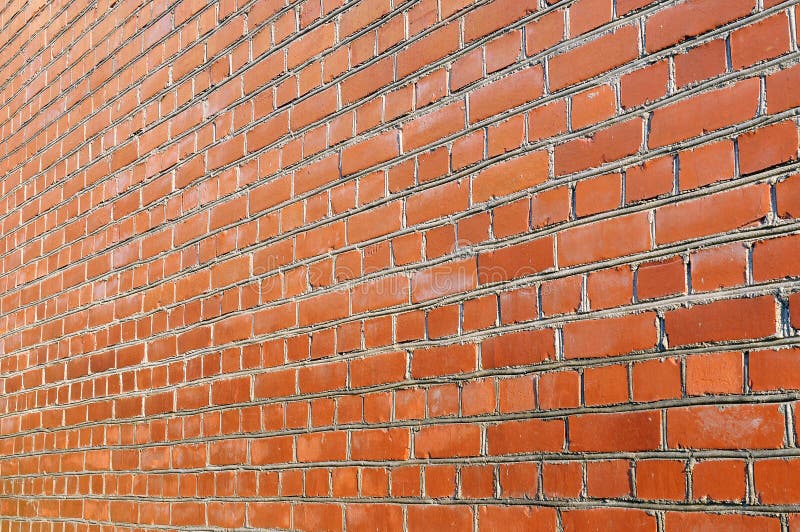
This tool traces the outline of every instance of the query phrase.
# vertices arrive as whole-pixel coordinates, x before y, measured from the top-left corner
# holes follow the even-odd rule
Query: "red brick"
[[[789,302],[790,320],[791,326],[796,329],[800,329],[800,293],[795,293],[789,296]]]
[[[473,519],[473,514],[472,510],[469,506],[459,505],[410,505],[408,508],[407,519],[408,530],[428,530],[433,529],[443,531],[458,531],[467,529],[472,527]]]
[[[549,165],[549,158],[546,151],[535,151],[518,158],[512,159],[495,164],[482,171],[473,178],[473,201],[482,202],[531,188],[545,181],[548,177]]]
[[[297,439],[296,449],[297,459],[300,462],[321,462],[343,460],[345,459],[347,443],[347,434],[344,432],[323,432],[302,434]]]
[[[489,465],[476,465],[474,466],[465,466],[460,469],[461,481],[461,491],[463,496],[467,498],[491,498],[494,494],[494,467]]]
[[[541,66],[533,66],[489,84],[476,90],[469,95],[469,112],[470,123],[474,123],[485,119],[491,116],[534,100],[543,94],[544,84],[544,75]]]
[[[504,292],[500,294],[500,312],[503,323],[515,323],[533,320],[538,316],[538,293],[536,287],[530,287]],[[484,300],[490,300],[492,305],[491,310],[494,311],[496,303],[493,299],[488,297]],[[491,316],[493,325],[495,317],[487,313],[485,315]],[[465,305],[465,317],[466,315],[466,303]]]
[[[623,75],[620,80],[620,100],[623,108],[627,109],[658,100],[666,95],[669,78],[669,64],[667,60],[663,60]]]
[[[721,38],[702,45],[691,48],[684,53],[675,56],[675,79],[678,87],[683,87],[687,85],[723,74],[727,71],[726,44]]]
[[[354,432],[351,438],[351,458],[355,460],[408,460],[410,436],[408,431],[403,429],[373,429]]]
[[[621,175],[617,173],[612,173],[592,178],[578,182],[575,188],[575,211],[577,216],[585,216],[610,211],[619,207],[621,202],[622,182]]]
[[[374,355],[363,359],[354,360],[350,362],[350,384],[354,387],[370,386],[400,381],[404,379],[406,370],[406,354],[402,352],[401,352]]]
[[[724,128],[754,118],[757,112],[759,97],[759,81],[750,77],[731,86],[699,94],[655,110],[653,114],[648,142],[649,148],[656,148],[698,136],[704,133]]]
[[[775,188],[777,199],[777,214],[782,218],[796,218],[800,217],[800,175],[792,175],[777,183]]]
[[[605,163],[619,160],[639,152],[642,144],[642,129],[643,125],[641,119],[636,118],[618,123],[594,133],[590,137],[572,140],[555,147],[555,175],[563,175],[601,166]]]
[[[347,364],[342,361],[301,367],[298,372],[298,380],[299,388],[301,393],[312,393],[331,390],[343,389],[347,379]]]
[[[799,236],[791,235],[757,242],[753,248],[753,278],[758,282],[785,277],[797,276],[799,272],[795,261],[786,261],[784,257],[792,257],[796,251],[796,246]]]
[[[408,301],[409,297],[409,282],[407,278],[403,276],[393,276],[383,278],[356,286],[351,291],[351,299],[353,312],[360,313],[394,306],[402,304]]]
[[[377,532],[381,531],[386,532],[401,529],[403,525],[403,514],[402,507],[398,505],[378,504],[355,504],[346,506],[345,515],[346,526],[348,531],[372,531]]]
[[[321,0],[105,2],[91,11],[77,1],[54,10],[43,1],[4,3],[1,12],[4,41],[1,172],[0,365],[0,517],[7,530],[195,529],[392,530],[800,530],[796,456],[799,374],[793,342],[800,327],[796,221],[800,216],[797,122],[796,7],[785,0]]]
[[[676,532],[684,530],[709,530],[722,531],[755,530],[767,532],[778,532],[781,528],[780,520],[774,517],[730,514],[717,514],[697,512],[680,513],[676,512],[666,512],[665,517],[665,530],[669,532]]]
[[[542,311],[547,316],[556,314],[576,312],[580,307],[582,299],[582,292],[583,280],[582,276],[573,276],[553,280],[542,283],[541,288]]]
[[[419,458],[446,458],[476,456],[480,453],[480,427],[466,424],[453,424],[422,427],[414,436],[415,455]]]
[[[309,532],[313,531],[338,532],[342,531],[342,508],[340,505],[325,503],[308,503],[304,502],[293,506],[294,528]]]
[[[565,10],[556,10],[537,18],[525,27],[526,54],[530,56],[537,54],[555,45],[564,38],[565,28]]]
[[[515,332],[489,338],[481,343],[481,360],[484,368],[494,368],[519,365],[525,365],[540,362],[555,357],[555,340],[553,331],[548,329],[542,330]]]
[[[364,141],[348,147],[343,150],[341,158],[341,169],[343,175],[349,175],[358,172],[389,160],[398,155],[399,151],[399,141],[396,132],[390,132],[372,137]]]
[[[397,54],[397,75],[403,77],[445,56],[459,48],[459,25],[448,24],[426,35]]]
[[[634,351],[649,349],[655,346],[657,341],[656,316],[651,312],[646,313],[590,320],[585,320],[570,322],[565,325],[563,329],[565,357],[570,358],[601,357],[625,354]]]
[[[751,185],[661,207],[656,210],[656,242],[662,244],[697,238],[757,224],[770,212],[770,192],[768,186],[758,185]]]
[[[597,38],[574,49],[556,56],[550,60],[550,80],[551,90],[557,90],[573,84],[593,77],[603,72],[613,69],[638,57],[639,53],[639,32],[635,25],[628,25],[618,28],[615,32]]]
[[[536,464],[527,462],[501,464],[499,468],[499,481],[502,496],[509,498],[532,498],[536,496],[538,485],[538,468]]]
[[[615,498],[626,497],[631,494],[631,470],[630,463],[626,460],[605,460],[603,461],[589,461],[586,466],[587,474],[587,493],[589,497],[596,498]]]
[[[556,511],[552,508],[525,506],[480,506],[478,510],[478,526],[480,532],[488,532],[502,529],[508,532],[546,532],[556,528]]]
[[[590,307],[594,310],[609,308],[630,303],[633,296],[633,273],[629,267],[619,267],[592,272],[587,276],[587,293]]]
[[[552,268],[554,264],[553,255],[553,240],[549,237],[539,239],[503,248],[498,250],[479,254],[478,280],[481,284],[496,283],[522,277],[526,277]]]
[[[795,65],[793,66],[776,72],[766,77],[767,107],[768,112],[772,114],[792,108],[800,105],[800,95],[795,91],[791,90],[800,80],[800,66]]]
[[[577,498],[581,493],[583,484],[582,479],[583,471],[580,463],[576,461],[571,462],[559,463],[544,463],[542,468],[543,492],[547,498]]]
[[[627,169],[625,183],[625,196],[626,202],[630,203],[671,193],[674,187],[675,175],[673,157],[666,156],[647,161],[641,165]]]
[[[614,89],[608,85],[601,85],[601,86],[587,90],[577,94],[572,97],[572,129],[579,129],[596,124],[614,116],[616,108],[616,99]],[[606,0],[583,0],[584,3],[588,1],[593,2],[600,2],[610,8],[610,3]]]
[[[685,345],[706,342],[762,338],[774,335],[776,330],[776,304],[774,299],[768,295],[749,299],[730,299],[666,312],[664,317],[666,333],[671,345]],[[749,316],[743,323],[740,316]]]
[[[743,362],[742,353],[736,352],[729,353],[717,353],[702,355],[694,355],[686,358],[686,391],[688,395],[717,394],[734,394],[743,392]]]
[[[565,428],[562,420],[547,420],[532,419],[523,421],[508,421],[489,426],[486,430],[488,445],[488,451],[490,455],[505,455],[522,453],[545,452],[556,452],[563,449],[565,442]]]
[[[288,503],[272,502],[254,502],[248,504],[248,523],[257,523],[259,526],[281,528],[289,528],[291,521],[291,507]]]
[[[566,230],[559,235],[559,264],[567,266],[613,258],[638,251],[643,251],[649,247],[649,222],[645,213],[624,216],[611,220],[600,221],[588,225]]]
[[[744,461],[734,460],[704,460],[695,464],[692,471],[692,489],[694,498],[698,500],[741,502],[745,496],[746,490],[746,470]]]
[[[486,5],[469,13],[465,18],[465,38],[467,42],[474,40],[506,26],[515,21],[520,19],[537,10],[538,4],[533,0],[500,0],[492,4]]]
[[[409,224],[416,224],[451,214],[467,207],[469,202],[469,186],[465,179],[442,184],[422,191],[407,200],[406,205],[406,219]]]
[[[670,448],[705,449],[775,449],[783,446],[785,428],[784,417],[777,405],[754,405],[700,406],[669,409],[667,416],[667,426],[668,444]],[[758,427],[757,432],[751,427]]]
[[[661,439],[661,414],[656,411],[638,411],[623,413],[610,413],[584,414],[570,417],[570,450],[580,452],[586,451],[597,452],[607,452],[656,450],[660,447]]]
[[[798,138],[797,125],[792,121],[786,121],[777,124],[757,129],[753,132],[747,133],[739,137],[739,148],[740,168],[741,174],[747,174],[759,171],[769,167],[793,160],[797,158],[798,144]]]
[[[574,532],[586,530],[601,530],[610,527],[619,530],[634,530],[644,532],[653,532],[657,530],[656,517],[642,510],[617,508],[595,508],[591,509],[570,510],[563,512],[562,517],[563,528],[565,532]]]
[[[682,257],[675,257],[665,260],[640,264],[637,272],[638,299],[647,299],[684,293],[686,289],[686,279],[684,262]]]
[[[692,271],[692,289],[699,292],[741,285],[745,283],[745,274],[747,267],[747,250],[740,244],[727,244],[722,246],[699,250],[690,256],[690,260]]]
[[[476,370],[476,345],[465,344],[421,349],[416,349],[413,354],[411,364],[411,374],[413,378],[424,378],[472,371]]]
[[[686,486],[685,463],[678,460],[643,460],[636,463],[636,487],[637,497],[642,499],[683,501],[686,497]]]
[[[690,190],[716,182],[733,178],[735,167],[735,156],[733,143],[728,140],[724,140],[708,144],[689,150],[681,152],[679,156],[680,170],[679,180],[681,190]]]
[[[588,368],[584,369],[584,401],[587,406],[629,402],[628,379],[627,365],[618,364],[616,365]]]
[[[551,409],[572,408],[579,406],[581,394],[580,383],[580,375],[575,371],[558,371],[560,372],[544,373],[539,377],[538,386],[538,390],[539,408],[547,410]]]
[[[789,20],[785,13],[778,13],[770,17],[735,31],[731,34],[730,41],[732,65],[734,69],[738,70],[752,65],[760,61],[773,58],[788,52],[790,47]]]
[[[745,16],[755,8],[755,2],[751,0],[737,0],[726,2],[719,0],[690,0],[659,11],[647,20],[645,30],[647,37],[647,48],[649,52],[657,51],[684,40],[704,33],[738,18]]]
[[[800,461],[793,459],[767,459],[754,461],[755,488],[758,498],[765,504],[795,504],[800,498],[800,488],[795,480],[800,472]]]
[[[557,135],[565,132],[567,127],[567,120],[566,99],[559,99],[531,110],[528,117],[529,140],[533,142]]]

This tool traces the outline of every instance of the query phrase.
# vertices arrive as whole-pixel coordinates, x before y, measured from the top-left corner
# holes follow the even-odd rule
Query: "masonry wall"
[[[0,530],[31,531],[268,528],[306,530],[647,530],[800,530],[800,411],[800,189],[797,110],[800,104],[796,0],[358,0],[76,1],[12,0],[0,6],[0,138]]]

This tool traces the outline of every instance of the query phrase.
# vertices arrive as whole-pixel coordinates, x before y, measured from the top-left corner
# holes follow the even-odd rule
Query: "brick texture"
[[[0,531],[101,531],[263,529],[325,531],[800,530],[800,213],[798,0],[8,0],[0,10]]]

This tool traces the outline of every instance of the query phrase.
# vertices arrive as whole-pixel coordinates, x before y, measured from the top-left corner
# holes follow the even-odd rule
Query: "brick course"
[[[800,79],[797,0],[97,0],[92,2],[11,0],[0,12],[0,530],[292,529],[297,531],[631,529],[800,530],[798,402],[800,398],[800,222],[797,85]]]

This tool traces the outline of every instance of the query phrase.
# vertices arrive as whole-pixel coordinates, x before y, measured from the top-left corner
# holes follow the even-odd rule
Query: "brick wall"
[[[11,0],[0,6],[0,228],[0,522],[2,531],[140,530],[177,527],[360,530],[800,530],[800,283],[800,187],[797,110],[800,105],[797,0],[290,0],[75,1]]]

